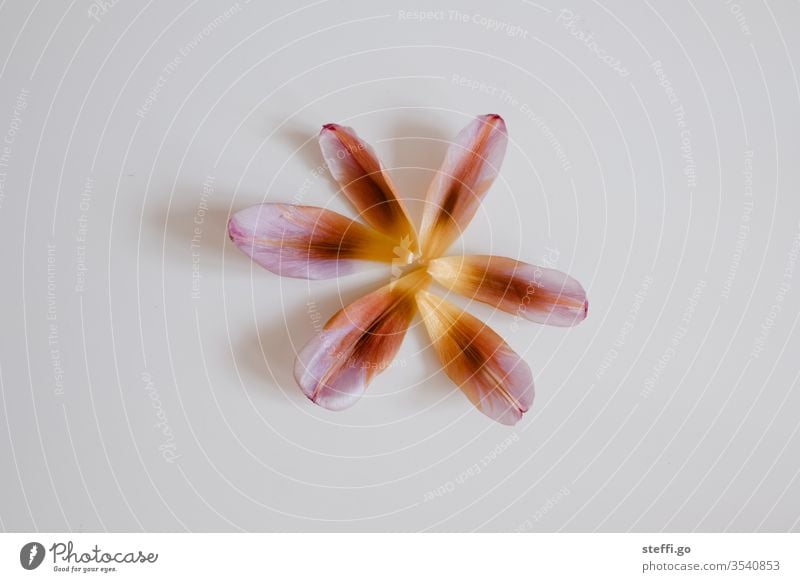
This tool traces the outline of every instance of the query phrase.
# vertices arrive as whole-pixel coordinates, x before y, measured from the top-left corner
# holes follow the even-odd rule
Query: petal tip
[[[341,390],[342,386],[335,386],[336,382],[329,383],[320,379],[313,369],[314,364],[313,360],[308,362],[303,358],[304,352],[301,352],[295,360],[294,377],[297,384],[303,393],[313,404],[332,411],[340,411],[352,407],[364,393],[365,386],[355,378],[348,378],[351,382],[346,382],[348,391]]]
[[[483,115],[478,117],[487,123],[496,124],[500,130],[504,133],[506,132],[506,125],[504,119],[501,115],[493,113]]]
[[[240,223],[241,214],[248,208],[237,212],[230,216],[227,223],[227,230],[228,236],[233,243],[240,247],[242,243],[242,239],[246,238],[246,234],[243,229]]]
[[[588,313],[589,303],[584,291],[583,296],[583,301],[581,306],[574,309],[574,317],[570,325],[571,326],[576,326],[582,322],[588,317]]]
[[[341,394],[329,395],[322,398],[321,393],[316,395],[306,395],[311,402],[320,407],[334,412],[338,412],[350,408],[357,402],[361,395]]]
[[[507,415],[501,418],[494,420],[499,424],[511,427],[516,425],[523,417],[524,413],[521,412],[517,415]]]

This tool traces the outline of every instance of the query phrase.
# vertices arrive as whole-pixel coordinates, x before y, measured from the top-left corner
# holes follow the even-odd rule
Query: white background
[[[268,2],[118,2],[101,10],[85,0],[64,3],[11,0],[0,4],[0,211],[3,270],[0,369],[0,526],[6,530],[507,531],[786,531],[800,528],[798,348],[800,176],[797,4],[793,2],[492,2]],[[344,412],[328,412],[308,402],[291,378],[294,354],[339,307],[387,280],[385,268],[323,283],[280,278],[254,265],[227,241],[225,226],[230,212],[263,201],[299,202],[350,211],[324,169],[315,136],[323,122],[350,124],[375,145],[418,220],[422,195],[451,138],[474,114],[502,113],[512,139],[501,174],[458,248],[554,265],[582,281],[590,298],[589,318],[574,330],[514,324],[509,315],[470,305],[526,359],[535,373],[537,393],[533,408],[514,429],[494,424],[475,410],[442,373],[417,320],[393,367],[377,378],[360,404]],[[413,12],[435,11],[423,22]]]

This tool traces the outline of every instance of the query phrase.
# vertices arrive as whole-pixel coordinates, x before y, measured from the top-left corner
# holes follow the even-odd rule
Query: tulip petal
[[[556,270],[532,265],[508,258],[484,255],[440,257],[429,263],[428,271],[436,281],[451,290],[472,299],[486,303],[530,321],[564,327],[576,325],[586,318],[588,307],[585,291],[578,281],[566,274]]]
[[[312,279],[325,279],[345,275],[354,271],[361,261],[377,261],[391,263],[395,256],[395,244],[391,239],[369,227],[329,210],[316,207],[274,203],[267,203],[243,209],[232,216],[228,225],[229,236],[238,247],[263,267],[281,276]]]
[[[447,151],[444,162],[430,186],[427,196],[427,203],[423,216],[421,235],[423,256],[429,259],[442,255],[466,228],[478,209],[483,196],[498,174],[507,147],[507,135],[505,123],[499,115],[491,114],[478,117],[461,131]]]
[[[338,181],[347,197],[367,223],[398,241],[407,237],[414,250],[417,246],[415,230],[402,203],[398,198],[388,173],[384,168],[371,146],[359,138],[352,128],[333,124],[326,124],[320,132],[319,141],[323,156],[334,178]]]
[[[322,331],[307,344],[299,353],[296,360],[294,373],[296,381],[308,398],[320,406],[332,410],[341,410],[352,406],[361,396],[374,376],[387,368],[395,357],[415,312],[414,292],[429,282],[429,277],[424,270],[418,270],[359,299],[338,312],[327,322]]]
[[[416,295],[418,307],[435,349],[446,373],[462,390],[473,404],[483,413],[502,424],[514,425],[530,407],[534,396],[533,378],[528,366],[508,345],[500,336],[479,320],[445,300],[420,290]]]

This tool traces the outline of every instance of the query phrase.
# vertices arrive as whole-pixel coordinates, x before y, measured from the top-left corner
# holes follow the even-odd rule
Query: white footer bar
[[[800,581],[800,534],[345,534],[157,534],[55,533],[23,534],[0,534],[0,580],[185,580],[189,576],[200,576],[204,579],[304,581],[318,579],[327,582],[456,580],[460,581],[587,580],[675,580]]]

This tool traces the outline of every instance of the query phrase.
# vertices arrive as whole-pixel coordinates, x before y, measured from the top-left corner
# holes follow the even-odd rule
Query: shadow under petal
[[[269,326],[260,327],[255,335],[251,332],[243,335],[239,346],[242,356],[241,361],[237,358],[238,363],[247,371],[249,377],[259,378],[254,383],[246,382],[246,386],[261,391],[265,381],[274,378],[276,384],[274,388],[285,395],[290,392],[292,401],[299,402],[306,399],[294,380],[294,367],[297,354],[315,335],[321,333],[325,323],[341,309],[381,286],[373,282],[359,282],[352,287],[338,293],[325,293],[321,299],[310,299],[303,305],[299,305],[284,313],[280,322]]]
[[[446,136],[434,126],[411,120],[403,120],[394,126],[391,144],[391,154],[383,161],[389,167],[400,197],[405,203],[411,218],[418,230],[424,210],[427,190],[435,174],[443,159],[449,143]]]
[[[166,263],[178,262],[182,267],[190,260],[192,252],[201,253],[203,268],[218,270],[223,267],[223,256],[226,273],[232,271],[250,274],[251,260],[231,243],[228,236],[227,226],[231,211],[229,203],[223,202],[234,198],[231,193],[223,191],[215,191],[212,198],[202,199],[202,186],[198,185],[194,188],[182,187],[173,192],[173,202],[168,208],[166,205],[150,210],[146,225],[149,235],[157,238],[152,240],[164,240]]]

